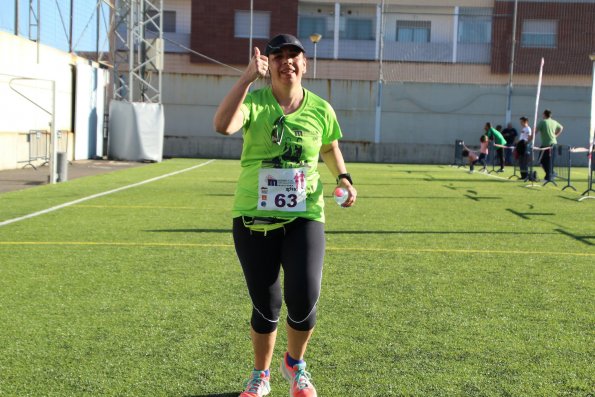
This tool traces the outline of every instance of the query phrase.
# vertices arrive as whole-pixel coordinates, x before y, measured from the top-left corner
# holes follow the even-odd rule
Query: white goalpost
[[[49,160],[49,181],[52,185],[58,182],[58,166],[57,162],[58,150],[58,132],[56,128],[56,81],[47,79],[11,75],[9,74],[1,74],[10,77],[8,83],[8,87],[13,91],[49,115],[50,115],[50,138],[49,151],[47,160]],[[51,106],[49,110],[45,108],[37,102],[38,98],[32,98],[13,86],[12,83],[19,80],[24,81],[31,81],[46,82],[50,84],[51,94]]]
[[[51,106],[51,121],[50,130],[51,142],[50,165],[50,183],[55,184],[58,178],[57,157],[58,148],[57,141],[56,118],[56,84],[55,80],[51,80],[52,97]]]

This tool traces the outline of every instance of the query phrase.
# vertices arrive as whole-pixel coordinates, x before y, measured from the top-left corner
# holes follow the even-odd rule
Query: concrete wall
[[[50,130],[52,103],[52,88],[50,80],[56,81],[56,126],[58,130],[72,131],[72,55],[42,45],[38,46],[32,41],[0,31],[0,169],[9,169],[17,167],[29,158],[29,147],[26,133],[31,130]]]
[[[30,165],[37,166],[46,163],[50,155],[50,141],[48,136],[51,129],[52,113],[55,113],[55,127],[58,133],[57,139],[58,151],[67,151],[69,160],[73,160],[76,147],[76,159],[85,159],[94,157],[103,151],[102,147],[95,147],[93,140],[98,129],[102,133],[103,109],[102,104],[104,97],[105,70],[97,69],[97,65],[83,58],[43,45],[39,45],[27,39],[4,32],[0,32],[0,169],[14,169]],[[43,131],[48,133],[34,133],[30,131]],[[76,110],[78,123],[74,123]],[[55,90],[55,104],[52,102]]]
[[[305,80],[306,87],[329,101],[335,109],[344,134],[341,145],[347,161],[374,161],[404,163],[432,163],[443,164],[453,162],[454,140],[462,139],[469,145],[478,145],[486,121],[495,124],[505,124],[506,96],[506,85],[439,84],[417,83],[388,84],[383,87],[381,122],[381,144],[374,144],[375,114],[377,83],[368,81],[334,80]],[[235,81],[235,77],[198,76],[185,74],[166,74],[164,78],[165,136],[164,157],[200,157],[239,158],[241,151],[241,136],[223,137],[215,133],[212,126],[212,117],[218,104]],[[591,87],[565,87],[547,86],[542,88],[539,110],[539,118],[543,109],[552,109],[554,117],[566,127],[559,143],[586,148],[588,140]],[[514,90],[512,120],[517,130],[519,117],[524,115],[534,122],[536,86],[516,86]],[[576,165],[586,165],[586,158],[579,156],[572,161]]]

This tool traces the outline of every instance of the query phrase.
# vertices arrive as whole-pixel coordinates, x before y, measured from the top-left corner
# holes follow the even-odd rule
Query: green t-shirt
[[[540,131],[541,135],[541,145],[545,147],[545,146],[549,146],[557,144],[556,133],[557,130],[562,128],[561,124],[560,124],[555,120],[550,118],[546,119],[543,119],[539,121],[535,130]]]
[[[503,136],[499,131],[492,127],[488,130],[487,135],[490,138],[494,138],[495,143],[501,145],[506,145],[506,140]]]
[[[241,158],[241,172],[235,194],[235,199],[232,212],[233,217],[244,216],[276,217],[283,218],[301,217],[324,222],[324,211],[323,188],[317,168],[321,144],[329,144],[343,136],[334,111],[328,102],[304,88],[304,98],[300,107],[294,112],[285,116],[283,124],[283,134],[280,145],[272,141],[272,134],[275,123],[283,114],[282,109],[272,94],[271,88],[267,87],[249,93],[240,108],[244,116],[243,131],[243,148]],[[259,190],[259,171],[264,168],[306,168],[306,211],[290,212],[258,209],[258,204],[261,197]]]

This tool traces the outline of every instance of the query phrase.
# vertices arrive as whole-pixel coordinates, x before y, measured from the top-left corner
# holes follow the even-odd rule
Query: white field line
[[[209,161],[184,169],[135,183],[111,190],[99,193],[79,199],[65,203],[56,206],[19,217],[0,222],[0,227],[45,214],[90,200],[139,186],[166,178],[196,169],[214,162],[216,160],[209,160]]]

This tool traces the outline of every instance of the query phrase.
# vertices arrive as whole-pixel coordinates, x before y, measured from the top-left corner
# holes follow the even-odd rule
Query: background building
[[[479,140],[484,123],[503,124],[509,120],[516,124],[520,115],[528,116],[532,123],[545,107],[552,109],[555,116],[565,127],[562,143],[585,147],[588,141],[592,65],[589,56],[595,49],[595,0],[555,1],[518,1],[516,14],[514,1],[488,0],[412,0],[314,1],[290,0],[280,2],[269,0],[163,0],[162,28],[165,45],[164,71],[161,95],[165,113],[164,156],[240,157],[241,136],[223,138],[214,133],[211,120],[216,107],[249,61],[254,45],[263,49],[269,37],[281,32],[293,33],[303,41],[309,60],[309,69],[304,82],[305,86],[330,101],[337,112],[344,134],[343,147],[347,160],[428,163],[448,163],[452,161],[454,141],[459,138],[472,145]],[[48,127],[37,119],[11,119],[12,112],[0,122],[0,136]],[[535,109],[537,81],[541,57],[545,64],[539,109]],[[113,61],[99,50],[83,55],[109,68]],[[74,114],[74,101],[60,101],[61,114]],[[31,61],[35,46],[28,47],[22,49],[17,59]],[[77,135],[75,123],[66,121],[59,128]],[[0,79],[0,91],[13,95],[4,80]],[[323,36],[316,46],[309,39],[314,32]],[[65,79],[62,92],[75,92]],[[19,70],[18,61],[11,59],[11,70]],[[0,26],[9,33],[1,37],[8,42],[11,29]],[[583,157],[576,159],[575,164],[587,164]],[[0,68],[9,61],[1,57]],[[516,36],[512,34],[516,18]],[[268,83],[260,80],[256,86]]]
[[[182,50],[168,54],[167,70],[174,73],[168,77],[178,80],[193,79],[192,75],[211,81],[209,76],[216,75],[218,80],[207,83],[210,101],[194,119],[176,117],[177,122],[166,121],[166,150],[173,155],[189,155],[188,144],[195,141],[190,150],[204,154],[211,153],[210,145],[228,148],[231,144],[229,139],[221,146],[207,124],[212,108],[236,79],[223,76],[238,76],[238,71],[215,64],[209,59],[215,59],[237,69],[243,69],[251,54],[251,46],[264,47],[269,37],[280,32],[294,33],[302,40],[311,62],[306,86],[330,100],[337,111],[345,134],[347,156],[358,160],[408,162],[445,162],[450,160],[454,140],[458,138],[474,144],[478,139],[484,123],[503,124],[509,120],[515,123],[522,114],[534,118],[537,79],[541,57],[545,60],[543,86],[539,114],[546,107],[553,109],[555,116],[567,127],[563,142],[575,146],[586,146],[589,121],[591,62],[588,55],[595,50],[595,1],[517,2],[514,74],[510,73],[513,39],[514,1],[400,0],[382,1],[285,1],[282,5],[274,1],[255,1],[251,11],[249,2],[237,0],[195,0],[186,4],[192,15],[189,34],[190,46],[196,53],[187,54]],[[177,86],[186,89],[196,105],[204,102],[199,86],[183,83]],[[314,33],[323,35],[315,50],[309,36]],[[317,78],[311,73],[316,62]],[[180,106],[193,106],[188,101]]]

